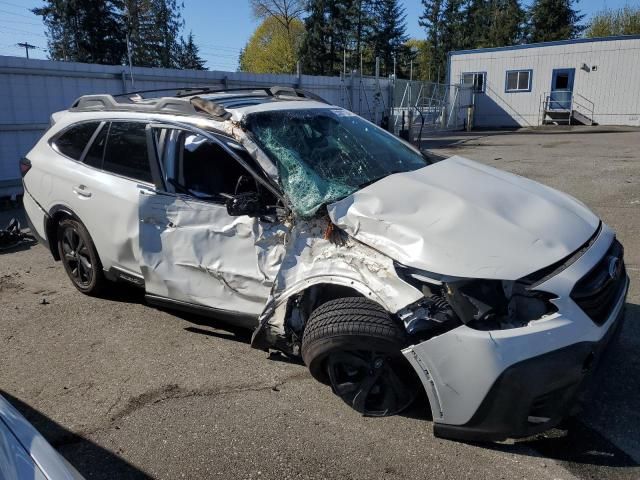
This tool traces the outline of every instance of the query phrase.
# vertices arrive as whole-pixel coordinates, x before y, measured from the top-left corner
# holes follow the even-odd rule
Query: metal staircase
[[[541,98],[539,113],[539,125],[586,125],[590,126],[595,124],[594,120],[594,103],[590,100],[580,94],[569,91],[555,91],[553,92],[545,92]]]

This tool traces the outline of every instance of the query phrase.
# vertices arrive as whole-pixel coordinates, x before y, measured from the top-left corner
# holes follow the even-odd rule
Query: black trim
[[[575,251],[558,261],[550,265],[532,273],[520,279],[520,281],[528,285],[528,289],[534,289],[538,286],[567,268],[578,260],[595,242],[602,230],[602,222],[599,221],[598,227],[588,240]]]
[[[133,274],[125,271],[117,267],[112,266],[109,270],[105,270],[105,275],[109,280],[113,281],[117,281],[121,280],[133,285],[137,287],[144,288],[145,284],[144,279],[141,275]]]
[[[603,338],[598,342],[582,342],[517,363],[506,369],[495,382],[471,420],[463,425],[451,425],[434,422],[434,434],[438,437],[469,441],[499,441],[509,438],[522,438],[542,432],[554,427],[574,411],[580,394],[584,389],[586,381],[591,375],[611,341],[619,334],[624,320],[624,307]],[[531,417],[549,418],[541,423],[534,423],[527,420]]]
[[[238,326],[245,327],[249,329],[253,329],[258,326],[258,317],[240,313],[236,311],[227,310],[195,304],[152,294],[146,294],[145,299],[149,304],[154,306],[182,311],[188,313],[209,317],[224,321]]]

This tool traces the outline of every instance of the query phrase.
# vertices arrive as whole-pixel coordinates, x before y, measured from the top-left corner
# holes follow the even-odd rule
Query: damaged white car
[[[194,89],[166,97],[92,95],[79,98],[69,110],[52,115],[52,126],[21,163],[25,190],[24,203],[33,231],[48,245],[79,291],[94,295],[110,280],[121,280],[145,288],[148,303],[207,314],[254,329],[252,346],[302,357],[314,378],[327,384],[351,407],[365,415],[392,415],[408,407],[424,388],[433,417],[435,434],[451,438],[489,440],[526,436],[552,427],[573,410],[585,379],[611,337],[620,329],[628,286],[622,248],[613,231],[577,200],[532,181],[456,156],[431,165],[419,151],[360,117],[300,90],[277,88],[235,90]]]

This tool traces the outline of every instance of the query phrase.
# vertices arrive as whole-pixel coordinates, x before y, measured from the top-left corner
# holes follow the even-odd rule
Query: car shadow
[[[114,453],[100,446],[83,436],[70,431],[19,399],[5,392],[0,390],[0,394],[20,412],[63,457],[86,478],[97,479],[151,479],[150,475],[132,465]]]

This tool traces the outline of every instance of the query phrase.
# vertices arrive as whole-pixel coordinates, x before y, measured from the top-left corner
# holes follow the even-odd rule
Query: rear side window
[[[102,165],[106,141],[109,130],[109,123],[106,123],[95,138],[83,160],[84,163],[93,167],[100,169],[102,169]]]
[[[152,183],[152,176],[148,156],[145,124],[136,122],[112,122],[109,130],[102,168],[106,171],[136,180]]]
[[[80,159],[85,148],[99,124],[99,122],[90,122],[77,125],[72,127],[66,131],[55,140],[53,144],[57,151],[75,160],[80,160]]]

